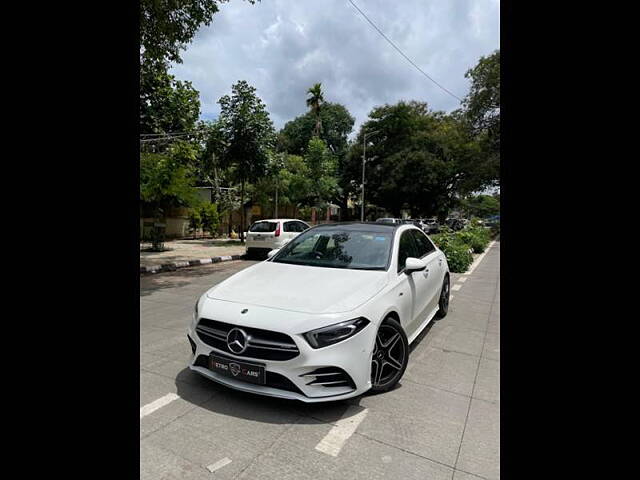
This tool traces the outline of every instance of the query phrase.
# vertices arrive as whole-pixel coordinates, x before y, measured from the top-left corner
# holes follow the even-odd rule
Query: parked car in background
[[[432,234],[439,233],[440,229],[440,226],[436,219],[425,219],[423,223],[424,223],[425,227],[424,229],[425,233],[430,234]]]
[[[457,218],[447,218],[445,222],[448,227],[455,231],[457,231],[463,229],[465,225],[463,219]]]
[[[254,222],[249,229],[246,236],[246,254],[248,258],[266,257],[267,253],[272,250],[281,248],[291,240],[310,227],[307,223],[296,219],[266,219]]]
[[[376,223],[397,224],[402,224],[403,222],[401,219],[397,218],[380,218],[376,220]]]
[[[419,219],[403,219],[402,222],[404,224],[411,224],[416,226],[422,230],[424,231],[424,226],[421,220]]]
[[[485,220],[484,225],[487,227],[494,227],[500,224],[500,215],[493,215],[495,216],[487,217]]]

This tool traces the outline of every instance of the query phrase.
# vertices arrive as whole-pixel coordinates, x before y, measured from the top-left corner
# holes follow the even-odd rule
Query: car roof
[[[350,231],[364,230],[376,232],[377,231],[381,232],[386,231],[392,231],[407,225],[399,224],[368,222],[335,222],[337,223],[320,224],[312,228],[316,229],[329,228],[334,228],[338,227],[345,230]]]
[[[278,219],[263,219],[257,220],[253,223],[264,222],[276,222],[283,221],[281,222],[288,221],[299,221],[304,223],[308,223],[304,221],[299,219],[285,218],[280,218]]]

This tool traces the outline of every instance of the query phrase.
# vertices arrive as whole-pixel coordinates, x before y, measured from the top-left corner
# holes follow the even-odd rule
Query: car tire
[[[450,296],[450,281],[449,274],[446,274],[443,283],[441,290],[439,301],[439,308],[436,314],[437,318],[443,318],[447,315],[448,311],[449,302]]]
[[[407,336],[399,322],[391,317],[387,317],[381,324],[376,335],[376,339],[371,361],[371,391],[376,393],[389,391],[396,385],[403,375],[407,367],[409,355],[409,348]]]

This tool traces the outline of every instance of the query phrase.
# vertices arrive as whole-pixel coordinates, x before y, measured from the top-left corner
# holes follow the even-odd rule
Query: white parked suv
[[[252,224],[247,233],[246,240],[246,253],[247,257],[252,258],[260,256],[266,256],[269,251],[281,248],[294,238],[311,227],[301,220],[293,219],[264,219],[256,222]]]

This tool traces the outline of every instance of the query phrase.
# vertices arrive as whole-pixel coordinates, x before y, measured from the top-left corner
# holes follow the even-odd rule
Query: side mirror
[[[271,249],[267,254],[267,258],[271,258],[281,249]]]
[[[406,259],[405,268],[405,273],[409,275],[415,271],[422,271],[426,269],[427,265],[423,260],[414,257],[410,257]]]

